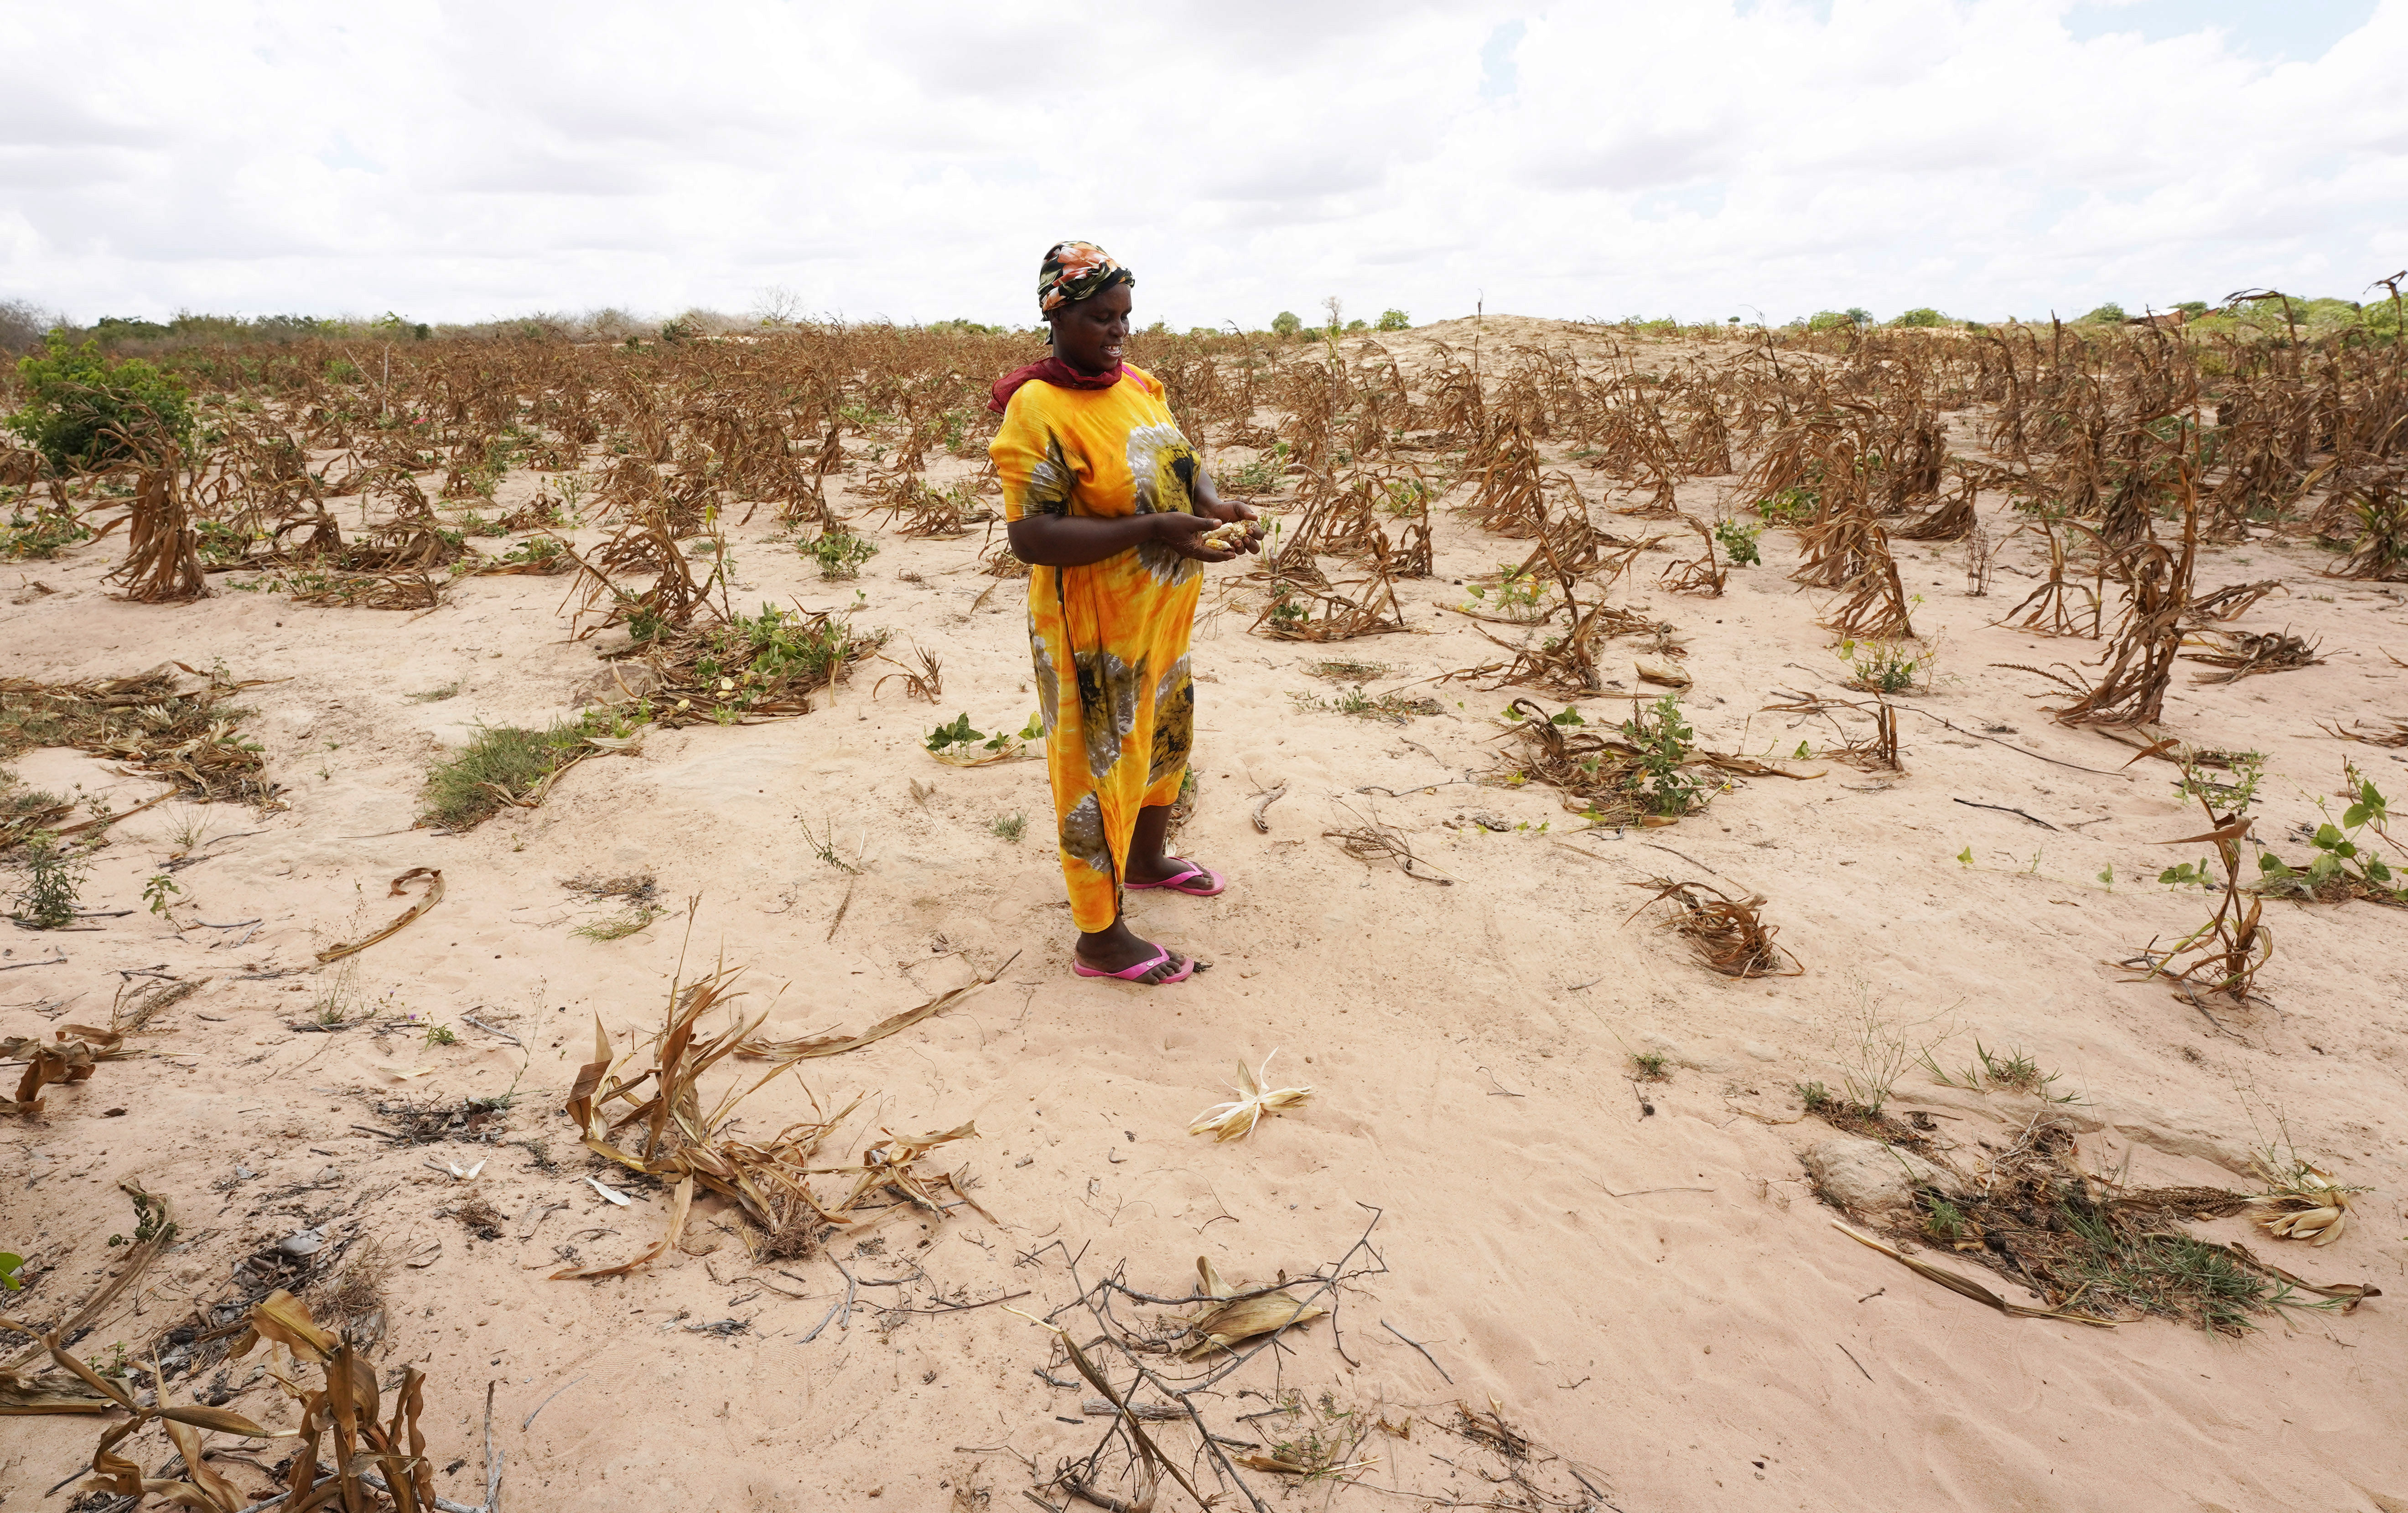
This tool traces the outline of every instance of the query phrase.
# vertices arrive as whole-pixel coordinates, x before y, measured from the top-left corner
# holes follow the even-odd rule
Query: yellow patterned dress
[[[1061,857],[1075,924],[1082,933],[1106,930],[1119,915],[1120,883],[1140,808],[1171,803],[1178,794],[1192,744],[1194,702],[1188,647],[1200,585],[1199,565],[1159,544],[1148,543],[1095,564],[1072,567],[1034,566],[1029,580],[1028,619],[1036,686],[1043,719]],[[1120,382],[1107,389],[1077,390],[1029,380],[1013,393],[991,449],[1010,521],[1036,512],[1102,519],[1167,511],[1194,513],[1189,485],[1200,462],[1168,411],[1159,381],[1126,365]]]

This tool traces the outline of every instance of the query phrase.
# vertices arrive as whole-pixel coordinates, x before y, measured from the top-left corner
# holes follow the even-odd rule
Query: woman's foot
[[[1107,931],[1082,935],[1074,950],[1075,966],[1081,976],[1115,978],[1143,985],[1158,985],[1180,981],[1191,975],[1197,965],[1192,960],[1140,937],[1118,920]]]
[[[1142,864],[1133,855],[1125,872],[1125,887],[1139,890],[1162,889],[1201,897],[1215,896],[1225,890],[1227,880],[1201,864],[1173,856],[1158,856]]]

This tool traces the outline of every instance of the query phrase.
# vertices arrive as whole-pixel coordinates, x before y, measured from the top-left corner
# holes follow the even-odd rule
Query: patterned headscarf
[[[1044,256],[1038,287],[1040,313],[1049,314],[1063,306],[1086,299],[1116,284],[1134,284],[1134,276],[1096,245],[1080,240],[1068,240],[1055,244]]]

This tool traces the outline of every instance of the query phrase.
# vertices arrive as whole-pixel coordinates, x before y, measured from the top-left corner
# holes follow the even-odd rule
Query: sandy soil
[[[1961,548],[1899,545],[1919,628],[1945,645],[1937,688],[1904,701],[1905,775],[1751,779],[1674,829],[1580,834],[1551,791],[1487,786],[1506,692],[1433,678],[1496,655],[1460,615],[1461,580],[1525,551],[1444,521],[1438,578],[1398,586],[1412,632],[1326,648],[1261,640],[1236,602],[1198,623],[1200,805],[1182,847],[1232,879],[1221,899],[1131,895],[1138,926],[1213,963],[1192,983],[1154,991],[1075,980],[1040,764],[940,767],[919,746],[940,718],[1016,729],[1031,708],[1019,586],[990,593],[968,542],[882,542],[857,584],[826,582],[760,521],[733,532],[738,599],[842,607],[942,658],[939,707],[855,681],[802,720],[655,734],[639,755],[585,762],[542,805],[453,836],[410,828],[425,768],[479,725],[554,719],[597,669],[591,644],[566,640],[562,579],[471,578],[425,616],[306,608],[251,592],[153,609],[109,596],[108,544],[0,577],[7,672],[46,679],[125,675],[170,659],[278,681],[244,695],[289,807],[202,811],[227,841],[183,872],[182,933],[140,908],[178,806],[129,820],[98,855],[85,906],[135,911],[79,934],[7,934],[0,980],[0,1035],[101,1015],[127,968],[208,979],[127,1060],[0,1132],[0,1244],[38,1263],[12,1317],[54,1319],[108,1273],[132,1178],[172,1199],[185,1238],[78,1349],[140,1348],[260,1248],[314,1221],[435,1259],[392,1272],[380,1365],[430,1373],[428,1428],[447,1496],[480,1500],[479,1428],[492,1381],[509,1508],[1024,1507],[1029,1469],[1086,1452],[1103,1424],[1039,1377],[1052,1340],[1006,1310],[854,1316],[802,1343],[847,1284],[827,1259],[755,1267],[717,1200],[698,1201],[686,1253],[616,1280],[548,1281],[563,1246],[589,1263],[630,1256],[658,1232],[667,1199],[580,1149],[558,1107],[599,1018],[621,1037],[656,1025],[690,921],[693,957],[739,963],[780,1035],[858,1027],[986,972],[1000,978],[953,1011],[755,1093],[748,1131],[867,1093],[839,1147],[975,1120],[981,1137],[943,1152],[997,1220],[894,1218],[843,1264],[888,1306],[1010,1294],[1041,1312],[1114,1265],[1140,1290],[1183,1293],[1201,1252],[1240,1284],[1332,1263],[1369,1223],[1385,1265],[1277,1360],[1281,1385],[1416,1422],[1412,1442],[1372,1435],[1368,1483],[1483,1506],[1452,1406],[1495,1407],[1539,1444],[1590,1469],[1619,1508],[2408,1508],[2408,915],[2366,904],[2273,907],[2272,1010],[2217,1025],[2109,963],[2198,922],[2200,898],[2151,881],[2200,827],[2156,764],[2041,713],[2038,678],[1991,666],[2095,654],[1986,625],[2030,586],[2028,541],[2009,547],[1990,597],[1967,598]],[[2321,1251],[2258,1239],[2240,1219],[2205,1224],[2316,1280],[2371,1281],[2393,1294],[2350,1313],[2293,1312],[2236,1341],[2160,1320],[2107,1330],[1995,1314],[1838,1234],[1798,1159],[1831,1130],[1800,1115],[1795,1083],[1841,1080],[1866,1014],[1949,1066],[2012,1046],[2057,1074],[2089,1160],[2146,1183],[2244,1185],[2249,1152],[2277,1130],[2367,1188],[2353,1232]],[[2318,718],[2408,714],[2408,629],[2399,595],[2320,578],[2317,552],[2263,543],[2207,553],[2200,586],[2279,575],[2288,587],[2240,622],[2321,636],[2323,665],[2214,688],[2177,677],[2169,724],[2192,741],[2270,754],[2259,835],[2286,836],[2337,784],[2344,751],[2398,797],[2402,756],[2320,735]],[[1656,554],[1616,588],[1686,634],[1693,721],[1707,745],[1779,756],[1829,735],[1758,710],[1781,691],[1838,692],[1844,673],[1777,532],[1716,600],[1655,592]],[[1803,976],[1739,983],[1711,975],[1634,910],[1659,874],[1760,892]],[[35,1509],[89,1451],[86,1420],[0,1420],[0,1507]],[[1906,1070],[1892,1109],[1928,1111],[1963,1163],[2014,1138],[2033,1102],[1945,1088]],[[1225,1146],[1185,1133],[1234,1073],[1277,1050],[1273,1079],[1312,1083],[1311,1103]],[[596,915],[561,878],[650,870],[678,909],[640,935],[602,944],[569,933]],[[1390,664],[1369,689],[1437,697],[1446,712],[1396,726],[1295,703],[1336,692],[1304,668],[1334,654]],[[494,1142],[397,1146],[382,1104],[518,1092]],[[344,969],[309,969],[312,949],[396,912],[386,881],[419,865],[443,869],[441,905]],[[1401,827],[1446,886],[1351,860],[1322,835],[1364,815]],[[77,753],[43,750],[13,764],[29,783],[139,800],[157,789]],[[378,1017],[339,1034],[308,1031],[329,994]],[[1325,1506],[1426,1506],[1390,1492],[1321,1486]],[[475,1190],[505,1218],[485,1240],[450,1216]],[[806,823],[863,863],[851,880],[804,844]],[[290,1426],[264,1380],[232,1401]],[[1248,822],[1254,794],[1285,782],[1264,835]],[[1633,1082],[1634,1052],[1666,1056],[1669,1081]],[[580,1178],[590,1170],[636,1196],[618,1210]],[[428,1159],[488,1163],[464,1185]],[[1491,319],[1487,341],[1545,330]]]

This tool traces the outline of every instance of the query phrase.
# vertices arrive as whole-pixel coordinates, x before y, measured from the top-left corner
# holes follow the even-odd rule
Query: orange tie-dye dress
[[[1093,564],[1072,567],[1033,566],[1029,581],[1028,618],[1035,682],[1047,735],[1048,766],[1058,821],[1058,844],[1075,924],[1082,933],[1106,930],[1120,914],[1120,884],[1139,810],[1176,799],[1192,746],[1195,707],[1188,648],[1200,586],[1199,564],[1154,542]],[[1120,382],[1104,390],[1074,390],[1029,380],[1013,393],[991,448],[1010,521],[1039,512],[1097,519],[1168,511],[1195,513],[1189,486],[1200,461],[1169,413],[1162,385],[1149,374],[1126,365]]]

